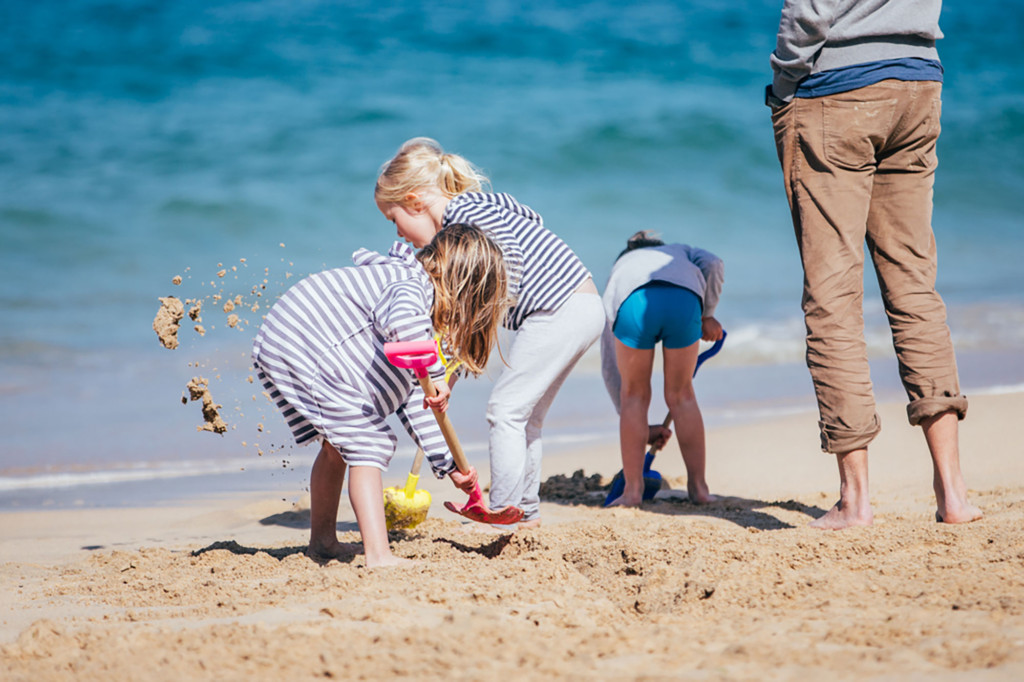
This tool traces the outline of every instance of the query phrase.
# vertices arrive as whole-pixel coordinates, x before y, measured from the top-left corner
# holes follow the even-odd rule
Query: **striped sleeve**
[[[425,290],[422,283],[414,279],[408,279],[395,282],[385,288],[373,309],[374,321],[386,342],[399,342],[429,340],[433,339],[431,320],[427,312],[432,305],[433,292]],[[436,380],[444,379],[446,369],[440,359],[428,368],[429,375]]]
[[[590,278],[590,273],[566,243],[544,226],[541,216],[534,210],[517,202],[512,196],[505,193],[466,193],[453,198],[446,209],[444,224],[463,223],[475,225],[489,234],[501,247],[509,270],[510,292],[515,298],[504,323],[511,330],[518,329],[525,318],[534,312],[557,310],[583,282]]]
[[[382,291],[373,308],[372,312],[375,323],[388,341],[412,341],[430,337],[431,323],[427,313],[431,302],[425,301],[423,286],[411,279],[399,281],[389,285]]]
[[[396,413],[407,432],[424,452],[426,459],[436,477],[440,479],[452,472],[456,467],[446,442],[432,411],[422,407],[424,396],[422,387],[416,382],[406,402],[397,409]]]
[[[497,244],[502,251],[508,275],[508,293],[510,300],[515,301],[519,298],[525,258],[522,248],[516,236],[514,225],[510,224],[508,212],[501,210],[500,204],[484,201],[486,197],[499,196],[479,193],[463,194],[449,205],[451,212],[445,216],[444,224],[466,224],[475,226],[486,232]],[[541,217],[531,211],[538,221]],[[520,221],[527,219],[520,216]]]

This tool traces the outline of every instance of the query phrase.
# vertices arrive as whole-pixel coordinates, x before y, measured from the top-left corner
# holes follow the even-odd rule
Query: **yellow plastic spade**
[[[413,464],[404,487],[400,488],[395,486],[385,488],[383,492],[387,530],[410,529],[421,523],[426,519],[431,502],[431,496],[428,490],[416,490],[419,477],[419,472],[424,454],[423,449],[417,449]]]

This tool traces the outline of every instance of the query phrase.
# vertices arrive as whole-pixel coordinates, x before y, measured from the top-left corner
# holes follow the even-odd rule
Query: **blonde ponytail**
[[[489,184],[488,178],[467,160],[456,154],[446,153],[437,141],[426,137],[418,137],[406,141],[399,149],[395,156],[382,166],[375,187],[375,199],[378,203],[403,205],[409,193],[420,193],[427,189],[436,190],[449,199],[464,192],[483,191]]]

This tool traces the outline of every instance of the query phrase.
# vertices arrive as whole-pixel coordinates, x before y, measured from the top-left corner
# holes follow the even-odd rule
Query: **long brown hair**
[[[483,231],[473,225],[453,224],[440,231],[429,244],[418,252],[417,257],[433,281],[435,293],[431,315],[433,326],[468,371],[476,375],[482,373],[497,339],[497,329],[509,306],[508,295],[508,278],[502,251]]]

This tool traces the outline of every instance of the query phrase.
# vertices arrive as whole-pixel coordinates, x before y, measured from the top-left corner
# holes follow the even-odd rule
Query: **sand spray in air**
[[[186,316],[191,320],[191,347],[200,342],[208,343],[207,333],[216,333],[223,314],[223,329],[244,331],[250,328],[250,320],[245,316],[246,312],[259,316],[255,321],[257,326],[262,320],[261,309],[270,307],[262,299],[270,284],[270,268],[266,267],[260,280],[245,286],[245,293],[229,290],[232,282],[238,282],[238,288],[243,286],[239,279],[240,268],[243,272],[248,268],[247,258],[240,258],[238,264],[227,266],[217,262],[215,275],[209,281],[199,280],[200,287],[210,287],[214,292],[180,298],[174,295],[158,297],[160,304],[152,325],[161,345],[168,350],[178,349],[181,344],[182,322]],[[184,406],[192,402],[200,402],[203,421],[195,430],[221,434],[236,429],[236,425],[229,425],[222,414],[223,406],[216,402],[211,391],[209,378],[190,371],[191,376],[188,380],[180,400]],[[265,415],[261,415],[257,424],[254,446],[259,457],[274,452],[286,446],[263,446],[259,441],[267,434],[264,427]],[[190,267],[185,269],[185,277],[180,274],[172,276],[171,282],[176,288],[194,282]],[[252,393],[252,402],[273,404],[267,391]],[[191,361],[187,365],[193,369],[208,366],[207,362]],[[250,372],[245,379],[250,385],[256,383]],[[241,405],[235,406],[239,418],[244,417]],[[292,279],[292,273],[285,271],[284,280]],[[282,466],[287,469],[291,462],[282,459]],[[250,444],[244,439],[240,444],[246,448]],[[214,374],[213,378],[220,382],[221,374]],[[204,325],[204,314],[211,319]],[[284,281],[276,283],[284,289]],[[285,243],[280,243],[279,248],[285,248]]]

